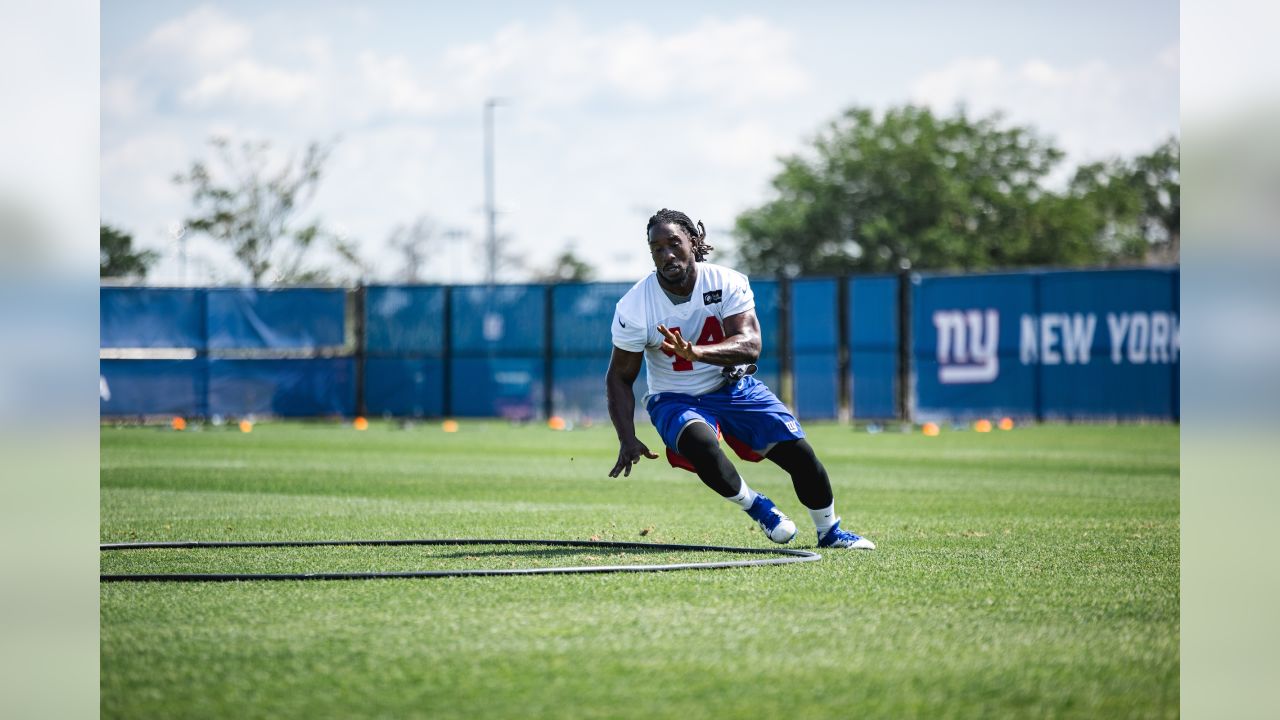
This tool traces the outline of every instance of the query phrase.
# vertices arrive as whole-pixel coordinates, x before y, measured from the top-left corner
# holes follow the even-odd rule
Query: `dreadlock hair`
[[[694,256],[696,261],[703,261],[715,249],[705,242],[706,232],[705,227],[700,220],[695,225],[687,215],[679,211],[663,208],[649,218],[646,233],[652,230],[653,226],[670,223],[679,225],[686,231],[692,240]]]

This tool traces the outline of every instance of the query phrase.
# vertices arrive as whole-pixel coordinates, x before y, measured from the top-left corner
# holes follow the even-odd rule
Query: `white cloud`
[[[275,47],[298,59],[303,71],[270,64],[255,56],[253,30],[245,23],[210,5],[202,5],[157,26],[134,51],[123,54],[111,67],[112,75],[103,80],[103,110],[121,120],[134,120],[141,105],[165,105],[174,97],[189,110],[198,112],[258,108],[292,108],[299,117],[307,117],[313,106],[321,86],[318,81],[331,56],[326,39],[314,35],[280,40]]]
[[[252,33],[248,26],[231,19],[213,6],[202,5],[180,17],[162,24],[149,34],[143,45],[144,50],[176,61],[187,60],[201,66],[210,66],[242,56],[249,49]]]
[[[181,94],[182,101],[192,106],[203,108],[228,105],[293,107],[316,90],[317,83],[311,74],[267,66],[250,59],[241,59],[220,70],[206,74]]]
[[[809,89],[809,76],[792,56],[792,37],[760,19],[749,17],[729,22],[707,20],[685,33],[654,35],[647,30],[631,31],[630,42],[609,53],[611,64],[610,80],[617,91],[624,92],[636,85],[635,77],[649,78],[664,90],[673,91],[683,87],[695,94],[715,94],[733,104],[784,99]]]
[[[184,138],[166,133],[152,133],[131,138],[113,147],[104,147],[101,159],[103,210],[104,216],[111,215],[113,209],[118,208],[130,217],[109,217],[116,222],[134,219],[148,209],[154,211],[162,208],[162,214],[173,215],[184,201],[184,191],[172,183],[172,176],[184,170],[190,149]],[[174,218],[167,217],[160,225]]]
[[[347,223],[366,245],[381,243],[392,226],[412,220],[416,216],[437,208],[443,194],[447,192],[449,173],[441,172],[441,165],[448,156],[438,144],[436,132],[428,128],[411,126],[374,127],[345,138],[335,147],[314,205],[330,219]]]
[[[357,48],[347,58],[337,57],[331,40],[315,33],[274,41],[271,62],[255,51],[253,30],[246,24],[207,4],[160,25],[147,36],[132,61],[114,72],[132,71],[142,82],[130,88],[120,76],[103,78],[110,111],[130,118],[142,97],[151,101],[174,96],[193,111],[222,111],[260,107],[292,108],[302,127],[315,128],[317,111],[334,120],[361,123],[373,118],[433,118],[462,111],[471,112],[487,97],[504,96],[527,108],[559,110],[595,101],[641,105],[664,102],[697,102],[706,107],[738,107],[790,98],[811,88],[810,77],[793,55],[794,37],[758,18],[705,19],[684,32],[662,32],[637,24],[591,29],[571,14],[561,14],[542,24],[508,23],[484,40],[445,47],[435,52],[409,54]]]
[[[734,125],[709,127],[697,133],[691,150],[717,167],[754,171],[758,174],[764,174],[774,167],[777,157],[795,149],[797,144],[796,139],[774,130],[765,122],[749,120]]]
[[[642,104],[701,99],[714,106],[736,106],[786,99],[810,89],[812,80],[792,55],[792,36],[755,17],[730,21],[706,20],[684,33],[659,33],[635,24],[602,31],[586,28],[572,16],[563,16],[539,27],[516,23],[502,27],[488,40],[446,48],[438,62],[415,68],[406,58],[367,52],[360,55],[361,72],[386,111],[422,115],[476,106],[488,96],[516,97],[521,104],[536,108],[562,107],[596,99]]]
[[[1011,122],[1031,125],[1041,132],[1049,134],[1076,162],[1118,154],[1130,154],[1149,150],[1167,134],[1178,131],[1168,118],[1176,118],[1178,75],[1177,65],[1170,66],[1168,50],[1146,63],[1128,67],[1114,67],[1100,60],[1063,68],[1036,58],[1014,67],[989,57],[961,58],[940,69],[922,75],[912,86],[912,99],[946,113],[962,104],[978,115],[1004,111]]]
[[[365,91],[376,104],[374,107],[399,114],[420,115],[430,114],[442,108],[443,104],[438,93],[429,88],[428,84],[415,77],[413,67],[405,57],[384,57],[372,52],[365,52],[359,56],[359,66]]]
[[[299,52],[314,67],[321,67],[326,66],[333,60],[333,50],[332,43],[326,36],[312,35],[301,40],[297,46]]]

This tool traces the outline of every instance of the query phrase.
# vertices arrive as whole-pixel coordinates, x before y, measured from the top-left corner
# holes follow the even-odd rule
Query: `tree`
[[[1131,160],[1117,159],[1083,165],[1075,172],[1066,195],[1081,204],[1080,212],[1084,217],[1084,229],[1107,261],[1178,262],[1180,231],[1179,142],[1171,137],[1147,155],[1140,155]]]
[[[563,250],[552,262],[548,269],[535,277],[536,281],[547,283],[574,282],[588,282],[596,275],[594,269],[586,262],[577,256],[571,245]]]
[[[1031,265],[1077,265],[1110,263],[1141,257],[1146,247],[1138,240],[1147,235],[1130,165],[1110,163],[1080,169],[1067,192],[1055,193],[1044,188],[1045,179],[1063,159],[1063,152],[1028,128],[1007,125],[999,115],[973,119],[963,111],[941,118],[925,107],[906,106],[889,110],[878,118],[868,109],[851,108],[824,129],[805,153],[781,158],[782,169],[771,183],[778,197],[737,217],[740,263],[750,273],[792,275],[898,271],[906,268],[974,270]],[[1152,156],[1150,174],[1157,198],[1170,195],[1163,156]]]
[[[423,281],[423,271],[430,259],[430,251],[445,240],[461,237],[461,231],[455,230],[440,231],[436,222],[426,215],[421,215],[410,224],[398,224],[388,236],[387,243],[400,257],[400,268],[396,275],[396,279],[408,283],[418,283]]]
[[[1139,220],[1148,243],[1148,259],[1157,262],[1178,262],[1180,258],[1180,141],[1172,136],[1149,154],[1135,158],[1132,180],[1143,201],[1142,211]]]
[[[1132,184],[1130,171],[1124,160],[1115,159],[1083,165],[1077,169],[1069,184],[1063,203],[1075,210],[1077,224],[1073,231],[1084,233],[1078,236],[1066,232],[1048,235],[1045,239],[1058,243],[1091,244],[1095,255],[1104,261],[1138,261],[1144,256],[1145,242],[1139,222],[1142,201]]]
[[[149,250],[133,250],[133,236],[121,230],[102,223],[100,227],[100,277],[107,278],[145,277],[150,268],[159,258],[159,253]]]
[[[216,171],[205,161],[195,160],[186,173],[174,176],[174,182],[191,188],[193,212],[185,221],[188,230],[204,234],[231,247],[234,254],[255,285],[265,280],[282,283],[322,282],[334,279],[329,269],[305,264],[315,249],[325,247],[359,274],[367,271],[351,240],[325,229],[318,219],[301,220],[301,215],[318,188],[331,147],[311,142],[300,160],[293,155],[272,164],[268,142],[243,142],[234,151],[228,138],[216,137],[209,140],[220,166]]]

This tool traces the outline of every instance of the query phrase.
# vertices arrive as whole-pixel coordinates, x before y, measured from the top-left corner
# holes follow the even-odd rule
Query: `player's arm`
[[[621,473],[628,477],[632,465],[639,462],[641,457],[655,459],[659,456],[653,453],[636,437],[634,423],[635,404],[633,386],[641,367],[643,356],[642,352],[629,352],[614,346],[606,378],[606,389],[608,410],[619,440],[620,448],[617,461],[610,473],[610,477],[616,477]]]
[[[662,348],[685,359],[720,366],[732,366],[757,362],[761,351],[761,338],[759,324],[753,308],[725,318],[723,324],[725,339],[714,344],[695,345],[676,331],[672,331],[661,324],[656,328],[665,338]]]

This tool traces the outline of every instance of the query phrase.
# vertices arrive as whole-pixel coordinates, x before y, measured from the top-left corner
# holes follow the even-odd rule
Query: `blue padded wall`
[[[345,337],[346,291],[341,289],[289,289],[269,290],[253,288],[215,288],[207,291],[208,319],[208,348],[213,349],[276,349],[303,350],[343,346]]]
[[[845,319],[848,323],[850,388],[852,414],[855,419],[889,419],[897,417],[897,369],[899,349],[898,310],[897,304],[898,278],[894,276],[860,276],[849,279],[848,306]]]
[[[100,397],[100,414],[118,416],[141,415],[166,415],[193,416],[205,414],[205,402],[207,383],[207,361],[201,358],[192,360],[100,360],[100,373],[107,386],[107,398]]]
[[[205,290],[196,289],[128,287],[124,288],[101,288],[99,293],[100,315],[100,348],[193,348],[199,350],[205,349]]]
[[[423,355],[442,356],[444,352],[445,332],[445,304],[447,289],[439,286],[371,286],[366,289],[365,310],[366,351],[373,355]]]
[[[794,410],[801,419],[830,419],[836,417],[838,408],[838,348],[837,281],[833,279],[804,279],[792,281],[790,314],[793,355],[793,374],[795,385]]]
[[[354,415],[355,407],[355,364],[353,358],[322,358],[318,359],[280,359],[260,360],[214,359],[209,361],[208,413],[224,415],[267,414],[298,416]]]

